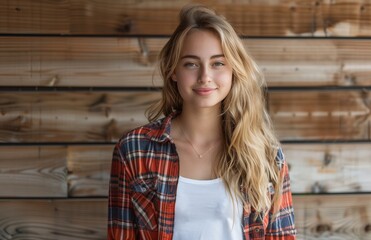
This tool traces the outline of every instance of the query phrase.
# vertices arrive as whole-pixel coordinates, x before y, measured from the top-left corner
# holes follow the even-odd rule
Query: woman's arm
[[[294,221],[294,213],[292,200],[292,196],[290,184],[290,180],[287,162],[285,161],[284,156],[280,148],[278,152],[277,158],[282,161],[281,173],[283,177],[283,183],[281,195],[281,200],[279,208],[275,219],[272,215],[274,207],[273,206],[269,214],[269,222],[266,231],[265,240],[292,240],[296,239],[296,231]]]
[[[108,212],[108,240],[132,240],[136,239],[136,225],[134,219],[133,207],[130,198],[131,194],[131,190],[128,184],[130,181],[130,175],[127,170],[126,166],[126,162],[120,151],[119,144],[117,144],[114,149],[113,154],[112,160],[110,181],[109,188],[109,194],[108,203],[109,207]]]

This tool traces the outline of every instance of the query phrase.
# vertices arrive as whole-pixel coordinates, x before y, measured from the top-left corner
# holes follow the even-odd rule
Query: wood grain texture
[[[113,145],[97,145],[95,146],[69,146],[68,149],[67,167],[69,171],[68,179],[69,193],[69,197],[102,196],[108,196],[108,192],[111,164]]]
[[[371,110],[370,92],[365,90],[359,91],[347,91],[297,91],[293,92],[285,91],[273,92],[269,94],[269,111],[278,134],[281,140],[319,139],[323,140],[328,139],[334,140],[347,139],[369,140],[371,135],[371,126],[370,122]]]
[[[192,1],[186,0],[177,1],[165,0],[158,1],[152,0],[136,1],[132,0],[128,1],[100,0],[92,2],[87,0],[71,1],[59,0],[53,3],[41,0],[33,1],[22,0],[16,1],[6,0],[1,2],[0,9],[0,32],[5,33],[92,34],[121,34],[125,35],[142,34],[147,35],[156,34],[170,34],[176,27],[178,13],[181,7]],[[200,0],[191,2],[199,2],[211,6],[227,18],[240,34],[251,36],[371,36],[371,10],[369,1],[359,0],[327,1],[321,0],[287,1],[283,0],[279,1],[272,0],[262,1],[255,0],[251,1],[205,1]]]
[[[20,147],[16,146],[0,146],[0,197],[67,197],[67,179],[66,156],[66,151],[65,147],[60,147],[24,146]]]
[[[371,144],[285,144],[283,147],[284,153],[289,164],[292,189],[293,193],[342,193],[351,192],[355,193],[366,192],[371,192],[371,164]]]
[[[153,102],[159,99],[159,93],[155,92],[57,92],[53,93],[39,92],[18,94],[12,93],[0,93],[0,100],[0,141],[3,142],[109,142],[117,140],[123,133],[147,122],[144,113],[146,108]]]
[[[34,142],[38,143],[49,142],[114,142],[125,132],[148,122],[143,113],[148,106],[160,98],[160,92],[139,92],[133,91],[131,92],[27,92],[21,94],[7,93],[0,93],[0,142]],[[281,140],[349,140],[353,139],[364,140],[370,140],[371,133],[370,122],[370,91],[342,90],[340,91],[285,91],[271,92],[268,97],[269,111],[274,123],[277,132]]]
[[[107,209],[107,199],[80,199],[78,200],[68,199],[66,200],[0,200],[0,235],[1,239],[37,239],[45,240],[106,239]],[[363,195],[324,195],[302,196],[294,196],[293,199],[295,211],[295,222],[298,232],[298,239],[311,240],[320,240],[328,239],[332,240],[345,239],[357,239],[364,240],[371,239],[370,225],[371,223],[371,194]]]
[[[364,40],[359,39],[355,40],[349,40],[307,39],[256,39],[252,40],[244,40],[245,45],[262,70],[269,86],[369,86],[371,83],[370,75],[371,67],[371,44]]]
[[[107,201],[104,199],[87,199],[75,200],[71,199],[65,200],[0,200],[0,239],[53,240],[81,240],[85,239],[100,240],[106,239],[107,213]]]
[[[108,196],[108,189],[113,145],[78,145],[56,146],[40,146],[0,146],[0,197],[24,197],[28,198],[35,197],[85,197]]]
[[[367,195],[346,195],[294,196],[293,200],[294,204],[296,220],[295,221],[298,231],[298,239],[312,240],[323,239],[335,240],[346,239],[366,240],[371,239],[370,222],[371,224],[371,197],[368,193]]]
[[[90,86],[155,87],[162,86],[162,81],[156,69],[156,57],[168,38],[103,38],[91,37],[87,38],[69,37],[0,37],[0,86]],[[244,45],[252,57],[256,60],[264,74],[269,86],[371,86],[371,40],[361,39],[352,40],[348,39],[287,39],[243,39]]]
[[[158,75],[156,77],[154,63],[157,55],[165,40],[160,38],[158,39],[150,39],[150,48],[145,45],[145,40],[136,38],[96,38],[92,37],[86,38],[42,37],[0,37],[0,84],[3,86],[11,85],[30,86],[155,86],[160,86]]]
[[[0,197],[102,197],[108,196],[108,188],[110,173],[112,153],[114,145],[69,145],[61,147],[55,146],[0,146],[0,179],[2,183],[0,187]],[[371,192],[371,167],[369,163],[371,159],[371,144],[284,144],[283,148],[290,170],[292,193],[367,193]]]

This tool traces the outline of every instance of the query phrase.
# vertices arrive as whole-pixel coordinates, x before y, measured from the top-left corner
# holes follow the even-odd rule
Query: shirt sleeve
[[[273,206],[269,214],[269,222],[267,227],[265,236],[265,240],[292,240],[296,239],[296,230],[294,222],[294,211],[293,207],[289,173],[287,163],[285,159],[281,148],[279,148],[276,161],[281,167],[281,173],[283,177],[283,184],[282,188],[280,206],[278,210],[277,214],[275,218],[273,216]]]
[[[136,239],[137,234],[134,215],[133,210],[131,199],[131,188],[129,187],[130,179],[130,175],[126,166],[127,163],[124,158],[120,151],[119,144],[117,144],[114,149],[112,159],[110,181],[109,186],[108,209],[108,240],[132,240]]]

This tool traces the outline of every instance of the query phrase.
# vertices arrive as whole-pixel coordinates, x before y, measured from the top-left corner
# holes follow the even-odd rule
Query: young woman
[[[112,163],[109,200],[108,240],[141,239],[184,240],[295,239],[295,229],[289,178],[287,165],[278,141],[274,135],[269,117],[265,107],[263,92],[265,84],[256,64],[246,52],[241,41],[229,23],[222,17],[206,7],[192,5],[183,8],[180,14],[180,23],[160,53],[159,62],[164,84],[161,101],[150,109],[149,114],[150,123],[125,134],[115,146]]]

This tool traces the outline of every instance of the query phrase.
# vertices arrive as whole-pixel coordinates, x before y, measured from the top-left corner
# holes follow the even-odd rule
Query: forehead
[[[223,54],[221,43],[219,36],[214,32],[210,30],[204,29],[191,29],[187,34],[184,39],[181,51],[181,55],[190,54],[198,56],[201,55],[212,55]]]

